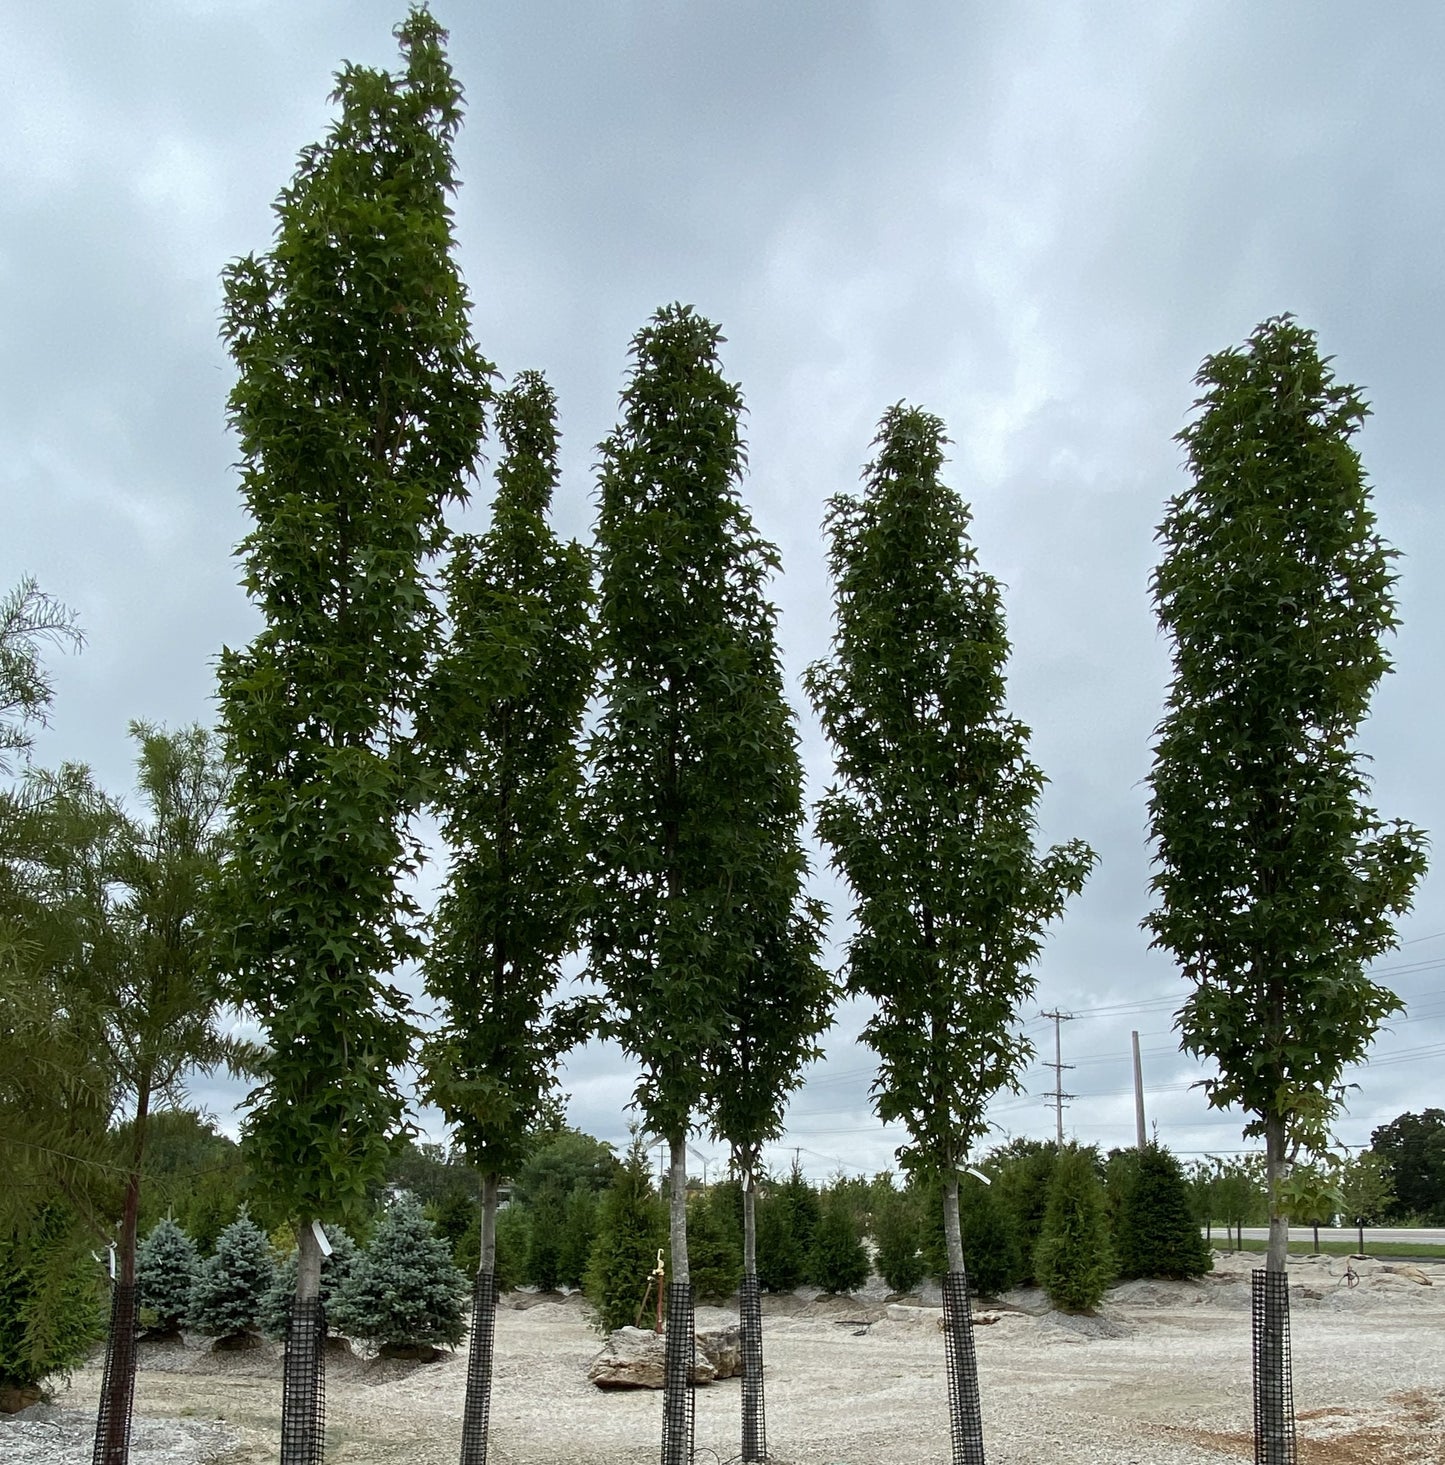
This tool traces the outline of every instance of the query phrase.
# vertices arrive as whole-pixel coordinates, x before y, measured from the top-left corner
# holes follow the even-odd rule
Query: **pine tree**
[[[711,1204],[709,1195],[694,1196],[689,1204],[688,1232],[689,1264],[695,1298],[702,1302],[724,1302],[737,1292],[742,1272],[742,1255],[740,1247]]]
[[[667,1234],[665,1212],[653,1186],[647,1153],[635,1135],[626,1157],[599,1205],[597,1234],[587,1268],[584,1290],[593,1310],[593,1325],[604,1334],[635,1323]]]
[[[1034,1274],[1055,1308],[1070,1313],[1091,1312],[1101,1301],[1114,1274],[1105,1207],[1092,1151],[1069,1145],[1059,1153],[1049,1191],[1048,1203],[1035,1255]]]
[[[759,1199],[756,1210],[757,1248],[757,1274],[762,1290],[777,1294],[791,1292],[804,1283],[807,1272],[807,1250],[801,1243],[794,1227],[794,1209],[780,1188],[773,1188]]]
[[[275,1280],[276,1260],[265,1231],[251,1219],[243,1207],[242,1214],[221,1233],[214,1254],[201,1264],[191,1291],[186,1314],[189,1328],[225,1341],[239,1339],[259,1328],[262,1300]]]
[[[330,1313],[338,1333],[378,1345],[390,1356],[407,1356],[439,1346],[454,1348],[466,1334],[463,1309],[469,1290],[465,1277],[454,1267],[447,1246],[436,1235],[415,1200],[405,1196],[393,1203],[377,1228],[368,1249],[358,1255],[336,1292]]]
[[[1200,1276],[1212,1269],[1212,1260],[1193,1213],[1188,1184],[1178,1160],[1155,1142],[1139,1152],[1131,1173],[1126,1178],[1115,1231],[1115,1252],[1120,1277],[1182,1278]]]
[[[152,1228],[138,1250],[136,1268],[139,1306],[155,1314],[154,1331],[161,1333],[172,1333],[179,1330],[188,1314],[191,1291],[201,1264],[195,1244],[179,1226],[167,1218],[160,1221]]]

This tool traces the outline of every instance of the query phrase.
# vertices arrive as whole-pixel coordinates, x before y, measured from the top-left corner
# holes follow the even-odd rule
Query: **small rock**
[[[1400,1276],[1416,1283],[1426,1286],[1433,1286],[1432,1280],[1420,1267],[1409,1264],[1393,1264],[1381,1266],[1381,1271]]]

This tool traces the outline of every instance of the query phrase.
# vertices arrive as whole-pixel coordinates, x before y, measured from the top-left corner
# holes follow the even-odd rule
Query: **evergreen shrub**
[[[534,1195],[528,1206],[529,1234],[525,1276],[526,1283],[548,1292],[556,1290],[562,1280],[563,1251],[565,1242],[565,1198],[555,1187],[549,1185]]]
[[[90,1254],[90,1239],[61,1208],[51,1206],[36,1217],[25,1236],[0,1239],[0,1412],[13,1412],[38,1400],[40,1385],[52,1375],[65,1374],[83,1362],[92,1344],[104,1335],[107,1323],[104,1274]]]
[[[1104,1202],[1091,1152],[1072,1145],[1058,1154],[1041,1233],[1035,1252],[1034,1275],[1056,1309],[1073,1313],[1092,1311],[1102,1299],[1114,1273]]]
[[[467,1278],[453,1265],[449,1246],[437,1236],[416,1200],[404,1195],[393,1203],[377,1227],[369,1249],[357,1255],[346,1277],[338,1283],[329,1315],[337,1333],[379,1345],[384,1353],[403,1354],[438,1346],[455,1347],[465,1335],[464,1305],[471,1291]]]
[[[188,1325],[196,1331],[222,1339],[236,1339],[259,1328],[262,1299],[275,1280],[276,1262],[266,1233],[249,1217],[244,1206],[239,1217],[220,1233],[214,1254],[200,1265],[191,1290],[187,1312]]]
[[[666,1242],[666,1213],[652,1183],[645,1150],[635,1140],[599,1205],[597,1233],[589,1259],[583,1288],[593,1310],[592,1325],[603,1334],[635,1323],[656,1263],[657,1252]]]
[[[814,1229],[808,1269],[810,1281],[828,1294],[855,1293],[867,1283],[871,1269],[868,1254],[862,1243],[855,1210],[847,1197],[830,1196]]]
[[[179,1330],[187,1317],[191,1294],[201,1263],[195,1244],[182,1228],[168,1217],[157,1222],[137,1248],[136,1271],[139,1307],[153,1315],[152,1327],[159,1333],[173,1333]]]
[[[1211,1252],[1200,1232],[1192,1207],[1189,1184],[1177,1159],[1158,1144],[1150,1144],[1138,1153],[1122,1194],[1115,1236],[1116,1257],[1120,1276],[1177,1279],[1199,1276],[1212,1269]]]
[[[592,1246],[596,1237],[598,1222],[598,1207],[597,1194],[590,1184],[580,1181],[574,1185],[564,1207],[561,1239],[559,1249],[558,1271],[561,1284],[570,1289],[582,1288]]]
[[[719,1216],[707,1194],[692,1199],[688,1207],[687,1228],[689,1270],[695,1302],[721,1302],[731,1297],[739,1287],[742,1271],[741,1248]]]
[[[1022,1282],[1035,1281],[1034,1261],[1046,1211],[1054,1169],[1059,1151],[1054,1142],[1018,1139],[994,1152],[982,1166],[990,1175],[995,1195],[1003,1203],[1012,1219],[1020,1257]]]
[[[911,1190],[900,1192],[890,1188],[886,1193],[876,1196],[873,1205],[876,1250],[874,1264],[886,1285],[895,1293],[912,1292],[925,1276],[925,1263],[920,1249],[921,1230],[917,1193]]]

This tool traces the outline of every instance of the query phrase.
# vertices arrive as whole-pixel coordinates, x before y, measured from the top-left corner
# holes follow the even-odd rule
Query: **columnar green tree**
[[[1045,779],[1028,755],[1028,729],[1005,709],[1005,664],[1009,653],[1000,585],[980,568],[967,534],[970,515],[960,496],[940,481],[946,438],[939,418],[901,403],[883,415],[863,493],[832,498],[826,521],[836,595],[832,656],[808,669],[807,688],[834,749],[837,780],[819,806],[818,830],[854,893],[857,930],[848,947],[847,987],[878,1004],[863,1033],[880,1060],[873,1098],[880,1119],[904,1122],[910,1137],[898,1154],[906,1170],[943,1178],[949,1268],[965,1274],[958,1214],[958,1174],[985,1128],[984,1107],[1000,1089],[1014,1089],[1032,1049],[1015,1029],[1020,1005],[1032,992],[1045,928],[1081,888],[1095,857],[1079,840],[1040,853],[1035,844],[1035,812]],[[964,1385],[976,1402],[976,1378]]]
[[[762,1022],[765,1002],[753,985],[773,971],[783,983],[814,982],[816,912],[798,896],[803,867],[796,834],[796,760],[791,722],[782,703],[767,582],[777,565],[776,551],[760,537],[739,495],[745,455],[739,428],[741,392],[721,375],[718,329],[685,305],[663,308],[632,341],[632,373],[622,395],[622,420],[603,444],[597,538],[600,572],[599,627],[603,702],[594,744],[590,844],[595,860],[596,903],[589,922],[592,967],[612,999],[614,1034],[643,1069],[635,1096],[649,1128],[671,1144],[672,1281],[686,1285],[686,1139],[713,1088],[708,1061],[736,1070],[736,1018]],[[681,1418],[686,1365],[680,1346],[669,1353],[665,1420]],[[687,1450],[682,1430],[668,1427],[666,1450]]]
[[[1171,500],[1158,536],[1164,553],[1151,581],[1155,606],[1174,647],[1175,671],[1155,747],[1149,819],[1156,852],[1155,909],[1145,922],[1157,945],[1173,953],[1191,989],[1178,1018],[1184,1048],[1219,1067],[1204,1089],[1213,1107],[1240,1106],[1249,1117],[1244,1132],[1265,1139],[1270,1215],[1268,1271],[1283,1272],[1288,1242],[1284,1182],[1297,1155],[1320,1152],[1342,1097],[1342,1069],[1363,1059],[1379,1024],[1401,1004],[1366,973],[1367,964],[1396,945],[1394,918],[1407,909],[1426,865],[1425,836],[1405,823],[1384,824],[1371,806],[1356,732],[1389,661],[1382,638],[1395,627],[1393,553],[1378,533],[1364,473],[1352,440],[1368,410],[1356,388],[1337,382],[1312,333],[1284,315],[1257,326],[1245,345],[1207,357],[1198,374],[1197,416],[1180,434],[1193,482]]]
[[[269,253],[236,261],[225,272],[224,331],[239,373],[229,406],[242,450],[242,493],[255,525],[241,546],[245,585],[265,624],[248,649],[221,655],[220,698],[235,775],[236,858],[231,862],[228,965],[238,994],[264,1025],[268,1048],[263,1080],[250,1099],[247,1144],[277,1206],[293,1218],[299,1245],[297,1300],[317,1297],[320,1251],[311,1222],[351,1214],[383,1175],[389,1142],[406,1104],[392,1073],[411,1051],[405,997],[387,980],[398,964],[420,954],[413,904],[400,883],[419,860],[406,826],[424,787],[409,731],[438,621],[426,591],[425,562],[445,540],[444,505],[463,499],[483,434],[491,368],[471,341],[467,297],[452,259],[453,140],[461,119],[461,92],[444,55],[445,32],[420,8],[397,31],[405,66],[398,75],[348,64],[338,75],[339,116],[323,142],[309,146],[276,206],[277,236]],[[314,1452],[316,1425],[288,1423],[282,1433]]]
[[[434,800],[451,853],[450,872],[432,920],[432,942],[424,965],[428,990],[443,1002],[443,1024],[423,1048],[429,1093],[452,1123],[468,1159],[483,1175],[478,1307],[495,1308],[495,1228],[498,1181],[522,1166],[529,1134],[543,1122],[556,1082],[556,1059],[586,1026],[578,1004],[554,1002],[562,958],[577,945],[582,861],[577,829],[582,781],[578,736],[593,680],[590,559],[576,543],[561,544],[545,520],[558,477],[554,394],[539,373],[523,372],[497,402],[496,427],[504,448],[490,529],[483,537],[457,536],[444,574],[450,632],[429,687],[420,729],[437,782]],[[491,1364],[480,1356],[468,1376],[467,1416],[480,1423],[464,1435],[478,1465],[484,1460]],[[492,1333],[476,1319],[471,1346],[484,1348]]]

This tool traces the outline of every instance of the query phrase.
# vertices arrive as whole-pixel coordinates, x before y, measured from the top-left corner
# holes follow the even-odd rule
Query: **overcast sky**
[[[469,104],[457,151],[459,262],[475,302],[474,335],[505,375],[541,367],[559,392],[565,446],[559,527],[590,536],[597,443],[615,422],[629,339],[660,303],[687,300],[724,328],[726,366],[748,401],[749,505],[784,559],[773,593],[814,796],[828,779],[828,755],[797,678],[828,647],[830,598],[819,527],[828,495],[854,487],[882,410],[902,398],[940,414],[955,441],[947,477],[972,505],[980,561],[1005,582],[1014,650],[1009,697],[1051,782],[1042,806],[1041,839],[1087,838],[1102,862],[1047,944],[1026,1029],[1052,1058],[1051,1008],[1075,1014],[1062,1028],[1068,1134],[1106,1147],[1134,1142],[1129,1030],[1140,1031],[1150,1123],[1183,1154],[1240,1150],[1240,1116],[1209,1112],[1170,1028],[1185,985],[1139,929],[1149,903],[1144,781],[1170,663],[1146,593],[1164,501],[1184,483],[1178,444],[1199,362],[1282,310],[1295,312],[1375,406],[1360,441],[1383,533],[1401,551],[1396,665],[1363,732],[1381,813],[1445,831],[1439,740],[1445,537],[1438,482],[1441,367],[1445,9],[1434,3],[1012,3],[858,0],[435,0]],[[246,530],[224,409],[233,369],[217,337],[221,267],[270,241],[272,201],[328,119],[332,74],[343,59],[392,67],[402,0],[52,0],[0,8],[0,588],[28,573],[80,614],[85,651],[53,660],[57,697],[37,761],[84,760],[115,790],[131,781],[127,721],[211,722],[214,659],[255,632],[231,550]],[[1432,873],[1381,972],[1408,1003],[1362,1071],[1338,1133],[1352,1145],[1402,1111],[1445,1103],[1445,881]],[[861,1009],[847,1006],[790,1117],[788,1141],[813,1175],[888,1167],[900,1137],[871,1118]],[[622,1142],[633,1075],[613,1049],[577,1055],[567,1078],[575,1124]],[[1051,1069],[1034,1067],[1024,1096],[995,1104],[998,1136],[1052,1134]],[[194,1093],[231,1127],[236,1087],[203,1080]],[[848,897],[818,860],[817,884],[845,937]],[[491,488],[484,469],[466,524],[482,525]]]

